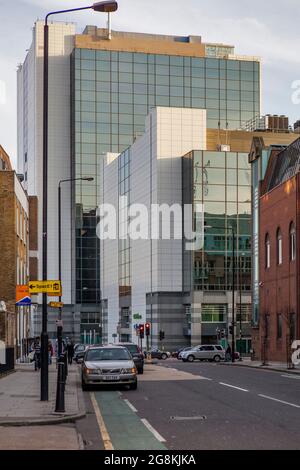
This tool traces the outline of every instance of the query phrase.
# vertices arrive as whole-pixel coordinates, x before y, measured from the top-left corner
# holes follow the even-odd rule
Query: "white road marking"
[[[291,375],[287,375],[288,374],[280,376],[282,377],[291,379],[300,380],[300,376]]]
[[[124,401],[134,413],[137,413],[138,410],[128,401],[130,400],[125,399]]]
[[[262,398],[268,399],[276,402],[290,406],[296,408],[300,409],[300,405],[293,404],[288,402],[284,401],[268,396],[260,394],[258,396]]]
[[[159,442],[166,442],[166,441],[151,425],[146,419],[141,419],[141,420],[145,426],[154,436]]]
[[[241,391],[245,392],[249,392],[249,390],[238,387],[228,384],[220,382],[219,383],[220,385],[231,388]]]

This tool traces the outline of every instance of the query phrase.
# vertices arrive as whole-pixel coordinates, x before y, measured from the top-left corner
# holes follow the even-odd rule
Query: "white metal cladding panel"
[[[150,141],[151,137],[150,126],[150,119],[147,119],[145,134],[134,143],[131,149],[131,203],[144,204],[149,214],[151,199],[151,174],[153,170],[153,165],[151,170],[150,152],[151,148]],[[146,293],[151,290],[151,243],[149,239],[145,240],[132,241],[131,257],[132,297],[132,313],[142,315],[141,323],[146,321]],[[136,338],[134,330],[132,337]],[[147,228],[150,230],[150,223]]]
[[[108,342],[113,342],[113,339],[112,335],[117,333],[117,327],[119,320],[119,279],[118,256],[119,244],[117,239],[112,240],[101,240],[101,252],[102,278],[101,282],[102,288],[102,298],[108,300],[108,326]],[[118,160],[116,155],[109,154],[104,160],[102,186],[102,203],[109,204],[115,209],[116,218],[118,214],[118,196],[119,192],[118,179]]]

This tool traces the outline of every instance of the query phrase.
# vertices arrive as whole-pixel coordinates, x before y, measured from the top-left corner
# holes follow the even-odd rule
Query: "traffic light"
[[[225,337],[226,331],[223,329],[222,328],[221,335],[221,339],[224,339]]]
[[[165,332],[164,331],[160,331],[159,335],[160,339],[160,341],[163,341],[165,338]]]
[[[150,333],[151,327],[150,323],[146,323],[145,328],[145,330],[146,336],[150,336]]]
[[[144,333],[145,329],[143,324],[140,324],[139,327],[140,338],[143,339],[144,337]]]
[[[233,335],[233,325],[230,325],[229,328],[229,334],[232,335]]]

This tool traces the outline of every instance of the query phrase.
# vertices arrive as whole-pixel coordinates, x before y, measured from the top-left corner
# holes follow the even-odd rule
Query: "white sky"
[[[235,45],[237,54],[253,55],[263,57],[263,113],[288,114],[292,125],[300,116],[300,106],[292,103],[292,82],[300,79],[299,27],[300,9],[300,0],[288,0],[284,2],[277,0],[254,0],[249,1],[233,0],[119,0],[119,11],[113,15],[112,21],[113,29],[127,31],[182,35],[201,35],[204,42],[219,42]],[[14,164],[16,164],[17,149],[16,108],[16,73],[17,65],[22,62],[31,43],[31,29],[36,19],[42,19],[47,12],[60,9],[89,5],[89,0],[5,0],[0,0],[1,27],[0,32],[0,143],[10,155]],[[106,15],[88,11],[56,17],[60,20],[75,21],[79,32],[88,24],[102,26],[106,25]]]

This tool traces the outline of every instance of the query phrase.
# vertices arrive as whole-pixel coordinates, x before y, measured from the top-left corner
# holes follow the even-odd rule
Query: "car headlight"
[[[137,373],[137,372],[136,368],[129,368],[127,369],[123,369],[122,372],[124,374],[132,374],[136,375]]]
[[[86,373],[89,375],[101,374],[101,370],[99,369],[90,369],[86,368]]]

